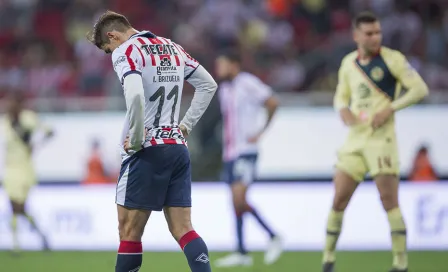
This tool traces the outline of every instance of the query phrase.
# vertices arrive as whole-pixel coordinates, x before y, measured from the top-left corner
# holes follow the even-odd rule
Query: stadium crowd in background
[[[344,0],[336,1],[314,0],[178,0],[174,1],[152,0],[133,0],[131,6],[124,0],[5,0],[0,2],[0,96],[4,96],[8,90],[24,90],[31,97],[55,97],[110,96],[121,95],[121,88],[112,71],[109,57],[89,46],[84,36],[93,21],[106,7],[124,13],[141,29],[149,28],[158,35],[169,36],[189,50],[206,67],[211,69],[217,53],[224,48],[238,46],[244,56],[244,66],[279,91],[289,91],[320,90],[333,91],[336,84],[336,71],[343,55],[353,49],[350,34],[350,15],[366,8],[371,9],[379,15],[383,25],[385,45],[398,49],[406,54],[415,68],[421,73],[432,90],[448,88],[447,50],[448,40],[448,12],[445,12],[448,2],[432,0]]]

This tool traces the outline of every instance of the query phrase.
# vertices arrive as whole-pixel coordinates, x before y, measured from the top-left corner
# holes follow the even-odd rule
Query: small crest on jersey
[[[126,61],[126,57],[124,56],[120,56],[113,64],[114,69],[118,64],[119,64],[125,61]]]
[[[369,87],[366,84],[362,83],[358,86],[358,89],[359,97],[362,99],[369,97],[371,92]]]
[[[170,59],[166,57],[165,57],[161,60],[160,65],[165,67],[167,66],[171,66],[172,64]]]
[[[372,69],[370,73],[371,78],[376,81],[381,81],[384,77],[384,71],[379,67],[376,67],[372,68]]]

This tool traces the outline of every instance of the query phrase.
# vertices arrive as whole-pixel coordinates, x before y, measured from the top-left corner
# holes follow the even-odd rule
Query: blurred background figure
[[[415,158],[412,166],[412,170],[409,176],[409,180],[413,182],[434,182],[439,180],[439,179],[435,171],[430,159],[428,147],[426,145],[422,145],[418,150],[415,156]]]
[[[33,149],[42,145],[42,141],[36,145],[33,142],[33,136],[40,130],[45,132],[45,139],[50,138],[53,134],[51,129],[41,124],[36,114],[32,111],[25,109],[25,99],[21,93],[16,90],[8,96],[8,110],[2,121],[2,134],[5,135],[5,145],[2,150],[6,150],[5,158],[3,185],[9,199],[12,211],[11,225],[13,245],[13,252],[17,254],[20,250],[20,246],[18,234],[18,217],[21,216],[25,218],[33,229],[40,237],[45,250],[49,250],[49,245],[46,237],[36,223],[33,217],[25,208],[28,198],[29,192],[32,188],[37,183],[37,179],[33,165],[32,158]]]
[[[262,217],[255,206],[248,201],[247,197],[248,189],[255,179],[256,167],[258,156],[258,142],[269,126],[278,107],[278,100],[274,97],[272,89],[255,76],[242,70],[241,65],[241,58],[238,52],[228,51],[220,55],[216,61],[217,78],[221,81],[219,97],[224,124],[223,129],[223,170],[226,176],[225,180],[231,189],[233,209],[235,213],[237,246],[236,252],[216,261],[216,265],[220,267],[251,266],[254,262],[248,254],[244,241],[243,223],[246,214],[251,214],[259,224],[269,236],[270,240],[264,258],[265,264],[271,264],[277,261],[283,251],[281,238],[275,233],[270,225]],[[264,117],[268,116],[264,119],[259,117]]]
[[[103,154],[101,151],[100,140],[96,138],[92,140],[90,154],[87,162],[86,173],[85,177],[82,182],[84,185],[93,184],[105,184],[116,183],[116,177],[111,176],[106,172],[106,168],[104,166],[103,158]]]

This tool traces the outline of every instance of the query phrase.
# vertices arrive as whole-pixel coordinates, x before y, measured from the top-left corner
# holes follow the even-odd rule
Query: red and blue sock
[[[116,264],[115,271],[118,272],[138,272],[142,264],[142,243],[133,241],[121,241],[118,251]]]
[[[211,268],[208,253],[208,249],[205,243],[201,237],[194,231],[190,231],[183,236],[179,241],[179,244],[183,251],[188,261],[188,263],[192,272],[211,272]]]

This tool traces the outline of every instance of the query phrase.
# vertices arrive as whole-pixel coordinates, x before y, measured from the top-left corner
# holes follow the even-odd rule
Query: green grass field
[[[24,252],[19,256],[14,257],[8,252],[0,252],[0,271],[37,272],[109,272],[114,271],[115,257],[115,252]],[[249,268],[241,268],[213,269],[214,272],[223,272],[227,271],[238,272],[320,272],[320,252],[286,252],[277,263],[271,266],[264,266],[262,262],[263,253],[254,253],[254,266]],[[341,252],[338,256],[337,272],[387,272],[390,267],[391,257],[389,252]],[[190,271],[182,253],[162,253],[148,252],[144,254],[143,268],[139,271],[178,272],[186,272]],[[410,272],[448,272],[448,252],[410,252]],[[211,253],[211,262],[225,253]]]

